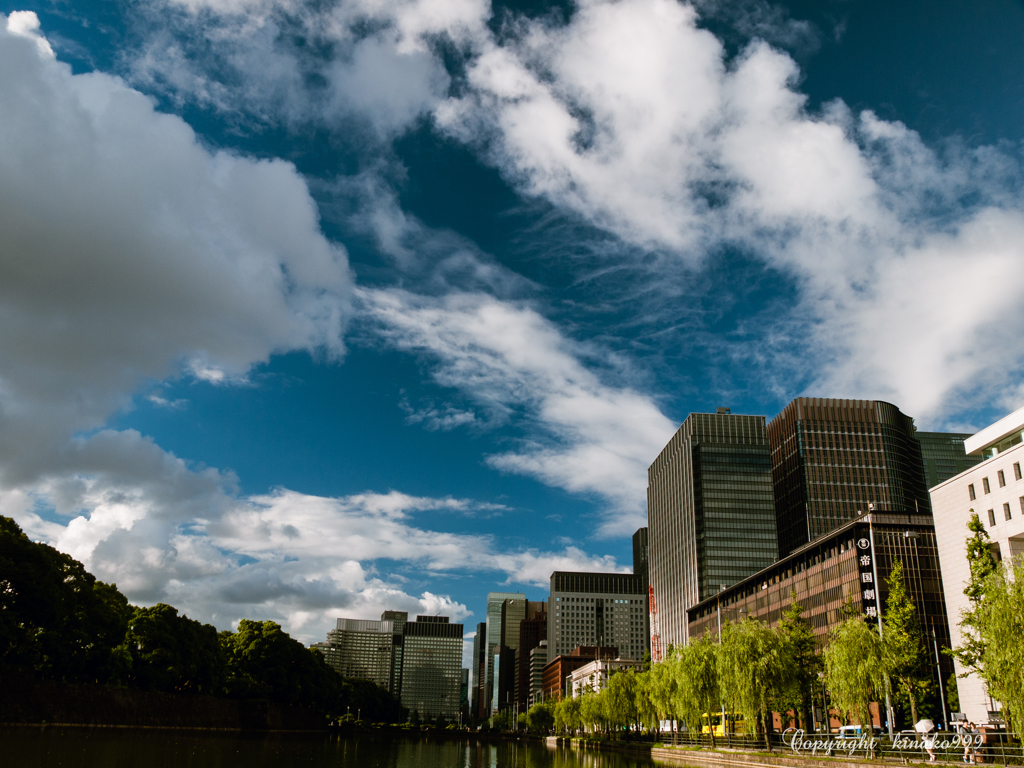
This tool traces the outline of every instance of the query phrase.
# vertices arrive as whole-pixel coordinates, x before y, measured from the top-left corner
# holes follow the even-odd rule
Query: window
[[[999,470],[997,473],[998,482],[1000,487],[1005,487],[1005,478],[1003,470]]]
[[[1020,464],[1019,462],[1013,464],[1014,474],[1015,480],[1022,480],[1022,474]]]
[[[988,512],[989,523],[993,528],[996,524],[995,515],[993,509],[989,509]]]
[[[974,484],[968,485],[969,497],[971,501],[976,500],[976,496]]]
[[[1004,517],[1006,521],[1011,520],[1011,511],[1009,503],[1004,503],[1003,507]]]
[[[985,494],[990,494],[990,486],[989,481],[987,477],[982,479],[983,486],[983,490]]]

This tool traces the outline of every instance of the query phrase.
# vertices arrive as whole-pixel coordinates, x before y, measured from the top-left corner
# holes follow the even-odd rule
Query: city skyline
[[[1020,65],[1024,7],[1008,2],[981,9],[956,4],[710,3],[628,0],[544,6],[444,1],[305,3],[295,0],[154,0],[142,3],[1,0],[0,177],[0,508],[31,535],[70,554],[141,606],[167,601],[191,617],[228,629],[242,618],[274,620],[306,644],[323,639],[338,617],[378,616],[385,610],[449,616],[472,636],[492,591],[546,601],[552,572],[630,572],[632,533],[646,524],[647,470],[689,413],[733,412],[772,419],[797,396],[876,399],[894,404],[923,430],[968,434],[1023,405],[1020,285],[1024,272]]]

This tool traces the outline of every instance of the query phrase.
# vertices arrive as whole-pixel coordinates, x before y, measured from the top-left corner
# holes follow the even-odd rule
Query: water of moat
[[[0,729],[0,764],[14,768],[300,768],[499,768],[650,768],[655,764],[649,759],[617,754],[549,747],[537,742],[442,741],[393,739],[376,736],[343,737],[300,734],[230,735],[212,732],[78,728],[34,728],[4,727]]]

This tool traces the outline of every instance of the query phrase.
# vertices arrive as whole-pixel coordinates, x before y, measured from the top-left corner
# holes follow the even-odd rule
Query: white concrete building
[[[972,513],[977,513],[991,538],[993,552],[998,559],[1010,559],[1024,553],[1024,480],[1021,475],[1024,464],[1024,407],[965,440],[964,447],[967,454],[979,454],[985,458],[981,463],[931,489],[930,493],[952,642],[955,647],[961,643],[959,620],[962,611],[969,606],[963,590],[971,577],[966,557],[967,523]],[[973,675],[957,681],[962,711],[974,722],[987,722],[989,712],[1001,708],[987,694],[983,681]],[[956,669],[958,676],[964,671],[957,663]]]
[[[633,670],[640,672],[643,667],[643,662],[629,659],[597,659],[573,671],[570,676],[570,689],[574,698],[582,694],[588,687],[596,693],[600,691],[607,686],[609,677],[613,672]]]

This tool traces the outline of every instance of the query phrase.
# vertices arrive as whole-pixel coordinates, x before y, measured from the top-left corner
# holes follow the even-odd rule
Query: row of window
[[[1013,465],[1014,479],[1018,481],[1022,479],[1022,470],[1019,462],[1015,462]],[[997,480],[1000,488],[1005,487],[1006,483],[1005,475],[1003,470],[997,470]],[[989,494],[991,490],[989,479],[988,477],[982,477],[982,486],[984,494]],[[969,500],[976,500],[976,493],[974,484],[968,484]]]
[[[1004,520],[1008,521],[1012,519],[1011,507],[1009,503],[1003,503],[1002,508],[1003,508]],[[994,509],[989,509],[987,513],[990,527],[996,526],[996,517]],[[1022,514],[1024,514],[1024,495],[1019,500]]]

